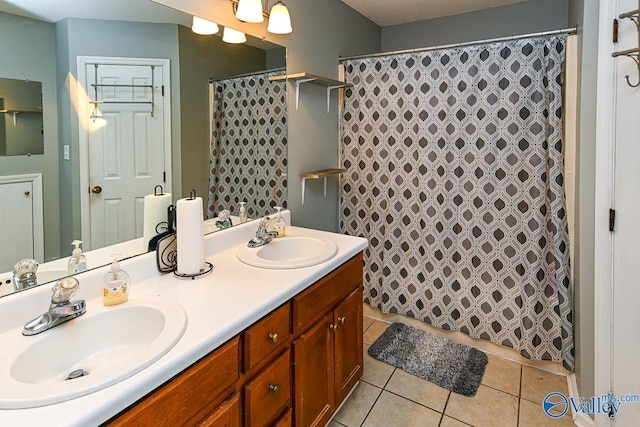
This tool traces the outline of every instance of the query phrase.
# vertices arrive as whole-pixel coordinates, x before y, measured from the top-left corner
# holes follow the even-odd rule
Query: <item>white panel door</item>
[[[144,196],[153,192],[156,185],[164,185],[165,159],[165,112],[163,106],[163,66],[135,65],[114,65],[100,64],[97,68],[92,64],[87,64],[85,72],[87,77],[86,88],[91,98],[101,100],[93,114],[98,117],[91,121],[88,136],[91,248],[97,248],[141,237],[143,233],[143,204]]]
[[[3,242],[0,246],[0,272],[12,271],[14,265],[18,260],[26,258],[35,258],[34,249],[33,206],[33,191],[31,182],[14,182],[0,185],[0,200],[10,201],[4,208],[0,209],[0,234]]]
[[[637,66],[632,59],[622,57],[617,59],[616,94],[615,182],[614,186],[616,218],[615,230],[613,234],[613,318],[612,391],[615,395],[628,394],[640,394],[640,370],[638,366],[640,351],[640,261],[638,256],[640,239],[640,168],[638,164],[640,160],[640,121],[637,116],[640,111],[640,88],[629,87],[624,79],[627,74],[634,85],[639,79]],[[635,24],[630,19],[622,19],[620,24],[618,51],[638,47],[638,35]],[[621,426],[638,425],[640,418],[640,403],[623,403],[614,420],[614,425]],[[620,13],[638,9],[638,0],[619,0]]]

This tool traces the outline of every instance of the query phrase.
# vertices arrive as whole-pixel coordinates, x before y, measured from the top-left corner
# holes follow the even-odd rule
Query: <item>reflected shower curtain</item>
[[[285,70],[282,69],[214,81],[213,114],[210,155],[209,192],[207,211],[208,218],[215,217],[220,210],[227,209],[234,215],[239,215],[239,202],[245,201],[248,218],[256,218],[273,212],[273,206],[287,207],[287,180],[286,176],[287,160],[287,112],[286,83],[282,81],[275,82],[269,81],[269,76],[285,74]]]
[[[569,283],[568,237],[563,182],[562,125],[562,81],[565,47],[565,35],[460,48],[345,61],[346,80],[355,86],[346,90],[343,116],[342,147],[343,166],[349,170],[343,176],[341,232],[370,239],[365,255],[365,301],[383,311],[408,315],[445,329],[462,331],[473,337],[486,339],[515,349],[528,358],[558,361],[573,370],[572,304]]]

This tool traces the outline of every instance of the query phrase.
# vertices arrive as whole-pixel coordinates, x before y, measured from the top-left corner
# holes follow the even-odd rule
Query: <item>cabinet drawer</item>
[[[241,408],[240,393],[236,393],[224,402],[210,415],[197,426],[202,427],[241,427],[242,423],[242,413]]]
[[[282,348],[287,343],[290,336],[290,306],[288,302],[252,326],[244,332],[244,368],[245,372],[254,367],[270,355]]]
[[[292,427],[293,425],[293,417],[292,410],[290,409],[276,421],[273,425],[273,427]]]
[[[301,333],[316,320],[323,316],[362,283],[363,265],[362,254],[360,253],[323,278],[314,285],[297,296],[293,300],[293,312],[294,336]]]
[[[150,425],[159,426],[164,425],[171,426],[182,425],[204,408],[211,404],[213,400],[221,394],[239,378],[240,371],[239,362],[239,338],[236,337],[198,362],[190,368],[146,397],[135,406],[112,421],[109,425]]]
[[[290,378],[290,351],[287,350],[269,365],[254,379],[244,387],[245,407],[245,425],[248,427],[257,427],[264,426],[273,421],[280,412],[289,404],[291,395]]]

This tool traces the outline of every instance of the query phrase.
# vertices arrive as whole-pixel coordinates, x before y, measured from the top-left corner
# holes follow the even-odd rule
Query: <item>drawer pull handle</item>
[[[346,317],[338,317],[338,320],[342,326],[343,325],[346,323]]]
[[[272,343],[277,343],[279,339],[279,335],[276,333],[269,333],[268,338]]]
[[[277,384],[272,384],[268,386],[269,392],[270,390],[273,395],[277,395],[278,394],[280,390],[280,386]]]
[[[329,328],[330,330],[334,332],[338,330],[339,326],[338,324],[331,324]]]

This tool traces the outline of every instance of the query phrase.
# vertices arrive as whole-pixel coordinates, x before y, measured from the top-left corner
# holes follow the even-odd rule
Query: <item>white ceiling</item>
[[[173,23],[190,26],[190,16],[160,4],[147,0],[0,0],[0,11],[51,22],[57,22],[67,17],[94,19],[118,20],[163,23]],[[341,0],[346,4],[379,25],[386,26],[419,21],[518,3],[526,0]]]
[[[420,21],[469,12],[512,4],[528,0],[340,0],[381,27]]]
[[[20,0],[0,0],[0,11],[54,23],[68,17],[90,19],[98,19],[180,24],[187,26],[191,26],[191,16],[163,5],[146,0]]]

